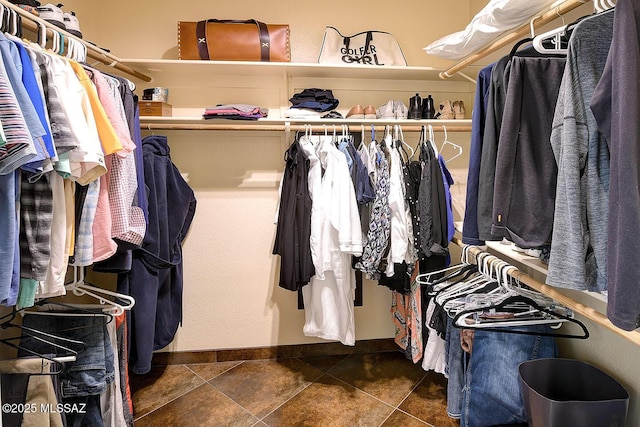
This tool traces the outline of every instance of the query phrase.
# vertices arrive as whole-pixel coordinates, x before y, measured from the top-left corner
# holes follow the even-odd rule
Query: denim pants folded
[[[460,343],[460,329],[453,327],[451,318],[449,318],[445,338],[445,352],[447,360],[447,366],[445,374],[448,378],[447,389],[447,413],[449,417],[460,420],[462,412],[462,398],[465,379],[465,360],[466,354],[463,350]]]
[[[71,411],[65,415],[67,415],[67,427],[102,427],[105,425],[103,421],[99,395],[91,395],[87,396],[72,397],[63,399],[64,404],[73,407],[81,408],[81,411]]]
[[[461,427],[483,427],[503,424],[526,423],[526,416],[519,381],[518,367],[521,362],[539,358],[557,357],[557,349],[554,337],[476,330],[474,335],[471,357],[465,375],[465,384],[463,392]],[[551,333],[550,329],[544,325],[532,325],[518,329],[538,333]]]
[[[114,356],[113,351],[106,328],[106,317],[102,316],[93,317],[41,315],[32,314],[23,316],[23,325],[33,329],[69,339],[77,340],[84,343],[85,349],[78,353],[75,361],[67,363],[60,376],[62,398],[95,395],[101,394],[114,379]],[[56,347],[30,337],[26,337],[21,340],[21,346],[43,354],[56,353]],[[41,337],[47,340],[65,346],[73,346],[64,341],[54,339],[47,337]],[[19,356],[27,354],[23,350],[19,350]]]

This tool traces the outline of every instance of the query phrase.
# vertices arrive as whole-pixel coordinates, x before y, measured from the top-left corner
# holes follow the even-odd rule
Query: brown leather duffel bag
[[[179,59],[188,60],[250,61],[275,62],[290,62],[289,25],[267,24],[254,20],[227,20],[210,19],[197,22],[178,21],[178,45]]]

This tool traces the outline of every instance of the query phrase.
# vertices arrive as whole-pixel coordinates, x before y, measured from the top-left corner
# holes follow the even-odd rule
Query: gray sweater
[[[558,171],[552,241],[548,270],[547,283],[556,286],[575,289],[602,290],[607,289],[607,239],[609,176],[609,153],[605,138],[598,130],[597,124],[589,106],[595,88],[602,74],[611,43],[613,23],[613,10],[581,20],[574,29],[570,39],[566,66],[556,107],[551,136],[551,143],[558,166]]]

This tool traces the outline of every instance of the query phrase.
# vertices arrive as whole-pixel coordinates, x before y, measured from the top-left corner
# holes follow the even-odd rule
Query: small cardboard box
[[[172,116],[172,105],[164,102],[154,101],[150,101],[140,100],[139,105],[140,116]]]

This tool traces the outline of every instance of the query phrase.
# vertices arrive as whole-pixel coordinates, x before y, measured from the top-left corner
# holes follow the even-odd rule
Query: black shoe
[[[436,118],[435,115],[435,110],[434,101],[430,94],[428,97],[422,100],[422,102],[421,115],[422,119],[432,119]]]
[[[421,99],[418,93],[417,92],[415,96],[410,98],[410,104],[408,112],[408,118],[411,119],[420,119],[421,117]]]

